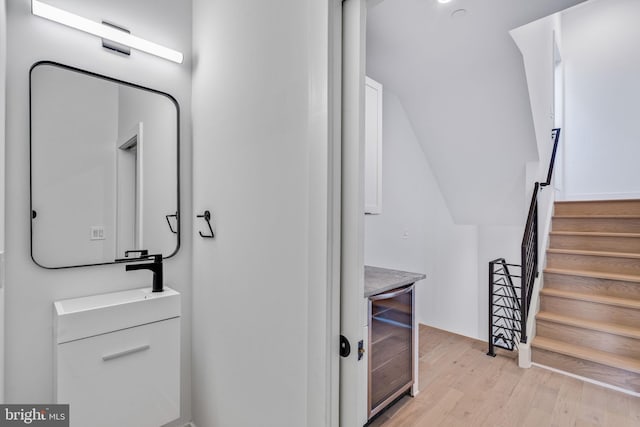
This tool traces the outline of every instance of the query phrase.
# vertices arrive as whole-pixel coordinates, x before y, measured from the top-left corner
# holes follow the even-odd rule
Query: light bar
[[[39,16],[64,25],[135,49],[178,63],[183,63],[183,54],[177,51],[116,29],[46,4],[37,0],[31,0],[32,15]]]

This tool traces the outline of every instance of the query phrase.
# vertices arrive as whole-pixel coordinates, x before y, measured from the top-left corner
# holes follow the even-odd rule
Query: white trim
[[[544,365],[533,362],[532,365],[540,368],[571,377],[589,383],[606,388],[626,394],[632,396],[636,397],[640,397],[640,393],[635,392],[616,386],[595,380],[588,378],[575,374],[554,368]]]
[[[367,341],[363,326],[364,312],[364,136],[365,48],[366,0],[347,0],[343,2],[342,69],[342,205],[341,288],[340,303],[341,307],[340,326],[341,333],[350,341],[352,350],[350,357],[340,357],[340,426],[353,426],[364,425],[367,420],[367,389],[366,355],[361,361],[357,361],[357,344],[360,340]]]
[[[313,111],[326,109],[326,119],[313,122],[319,126],[313,128],[309,153],[309,246],[308,259],[309,289],[308,293],[307,388],[307,427],[339,427],[339,378],[340,264],[340,228],[341,224],[340,207],[341,93],[341,3],[336,0],[331,0],[312,7],[311,13],[327,15],[326,30],[329,36],[322,40],[314,38],[313,42],[327,44],[316,52],[328,51],[328,55],[311,56],[311,61],[326,62],[325,73],[315,73],[313,87],[319,89],[310,97],[319,103],[311,107]]]
[[[328,116],[329,128],[329,137],[328,212],[329,216],[328,239],[328,292],[329,296],[327,311],[328,340],[327,347],[329,362],[327,377],[329,387],[327,391],[326,414],[327,427],[340,427],[340,363],[339,348],[341,299],[340,295],[341,277],[341,222],[342,138],[342,0],[336,0],[331,3],[329,30],[329,112]]]
[[[600,200],[613,200],[636,199],[640,199],[640,192],[619,192],[617,193],[610,192],[606,193],[573,193],[575,194],[568,193],[564,193],[562,201],[577,201]]]

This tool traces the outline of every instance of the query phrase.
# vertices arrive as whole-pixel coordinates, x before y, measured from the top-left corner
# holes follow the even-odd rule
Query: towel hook
[[[177,210],[175,214],[171,214],[165,215],[166,220],[170,230],[173,234],[177,234],[177,230],[174,230],[174,229],[169,219],[170,218],[175,218],[177,224],[178,218],[178,213]]]
[[[204,238],[214,238],[215,236],[210,222],[211,218],[211,214],[209,210],[205,210],[203,214],[201,215],[197,215],[197,218],[203,218],[206,222],[208,226],[210,233],[210,235],[206,235],[199,231],[199,235]]]

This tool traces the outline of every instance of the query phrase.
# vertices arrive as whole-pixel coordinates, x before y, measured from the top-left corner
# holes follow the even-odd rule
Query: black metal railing
[[[512,294],[518,296],[518,304],[511,307],[498,307],[504,310],[511,310],[511,313],[503,317],[509,318],[514,326],[519,328],[519,333],[512,335],[519,337],[519,342],[527,343],[527,320],[534,283],[538,273],[538,255],[539,251],[538,224],[538,193],[545,187],[550,186],[552,177],[561,129],[556,127],[552,132],[553,147],[546,182],[535,182],[521,245],[521,265],[507,264],[502,258],[489,262],[489,355],[495,356],[494,346],[512,350],[517,346],[517,340],[513,341],[513,345],[497,345],[495,328],[504,336],[504,323],[500,323],[501,317],[495,317],[495,294],[494,289],[503,287],[513,290]],[[502,271],[509,279],[504,287],[494,280],[499,276],[498,271]],[[520,268],[520,276],[509,275],[508,266]],[[519,279],[519,287],[513,286],[513,278]]]
[[[512,274],[509,267],[521,270],[519,265],[505,263],[505,258],[500,258],[489,263],[489,346],[488,355],[495,356],[495,347],[499,347],[510,351],[516,348],[521,335],[522,327],[521,307],[522,281],[521,275]]]
[[[523,320],[521,334],[521,342],[526,343],[527,341],[526,320],[528,316],[529,307],[533,289],[534,282],[538,274],[538,202],[537,198],[540,187],[540,184],[536,182],[535,184],[521,245],[521,264],[522,282],[523,290],[520,311]]]

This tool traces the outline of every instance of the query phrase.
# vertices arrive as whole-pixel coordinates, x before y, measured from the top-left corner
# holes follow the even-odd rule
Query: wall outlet
[[[90,229],[90,240],[105,240],[105,233],[104,226],[91,226]]]

